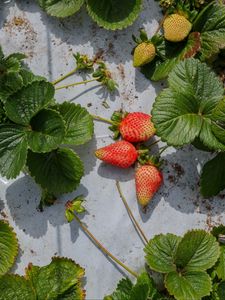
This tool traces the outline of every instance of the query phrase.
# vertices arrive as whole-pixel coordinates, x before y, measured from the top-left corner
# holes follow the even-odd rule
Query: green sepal
[[[124,117],[126,117],[127,113],[125,113],[120,110],[121,111],[114,111],[114,112],[111,117],[111,120],[113,123],[114,124],[108,127],[110,131],[111,130],[114,133],[113,138],[115,140],[117,140],[120,136],[119,126]]]
[[[90,70],[92,71],[93,69],[94,61],[91,59],[86,55],[82,55],[78,52],[76,53],[73,54],[73,55],[75,59],[76,63],[76,70]]]
[[[74,218],[74,213],[76,213],[80,214],[85,212],[86,210],[84,206],[83,205],[83,201],[84,203],[85,199],[83,195],[80,195],[71,201],[68,201],[66,204],[65,216],[68,222],[71,222]]]

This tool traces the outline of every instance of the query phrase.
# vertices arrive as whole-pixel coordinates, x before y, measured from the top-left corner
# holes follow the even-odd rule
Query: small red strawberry
[[[155,129],[153,124],[151,120],[151,116],[147,114],[140,112],[135,112],[131,113],[128,113],[126,117],[122,120],[119,126],[119,130],[122,137],[127,141],[136,143],[137,142],[142,142],[146,141],[152,137],[155,133]]]
[[[96,157],[105,162],[112,165],[122,168],[127,168],[134,164],[138,157],[138,153],[135,147],[130,143],[126,141],[120,141],[115,143],[114,143],[107,146],[99,149],[95,151],[95,153]]]
[[[163,177],[162,174],[155,166],[151,165],[142,165],[137,168],[135,176],[136,190],[137,198],[140,205],[144,208],[148,205],[151,200],[160,187],[163,181]]]

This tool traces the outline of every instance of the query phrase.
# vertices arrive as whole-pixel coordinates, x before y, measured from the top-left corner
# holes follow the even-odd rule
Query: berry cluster
[[[154,136],[155,132],[154,126],[151,120],[151,116],[147,114],[140,112],[127,113],[125,114],[119,112],[115,112],[112,117],[112,125],[110,129],[115,132],[116,139],[120,134],[123,139],[95,151],[95,154],[97,158],[109,164],[122,168],[128,168],[138,162],[135,173],[136,194],[139,204],[145,209],[153,196],[159,189],[163,181],[163,177],[158,168],[159,164],[154,158],[149,156],[149,149],[143,148],[141,143],[145,142]]]

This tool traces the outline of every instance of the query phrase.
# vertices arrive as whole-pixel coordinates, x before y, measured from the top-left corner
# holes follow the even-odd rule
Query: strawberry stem
[[[145,154],[149,153],[149,150],[147,149],[141,149],[143,150],[138,150],[136,151],[140,154]]]
[[[92,79],[83,81],[70,84],[57,87],[57,88],[54,89],[57,90],[58,90],[66,88],[75,86],[88,83],[91,82],[95,81],[99,78],[94,78],[96,79]]]
[[[162,147],[159,153],[160,156],[166,149],[170,147],[171,146],[165,145],[167,146]]]
[[[158,30],[156,30],[154,35],[156,35],[160,30],[165,20],[168,15],[168,12],[166,12],[159,24],[158,28],[156,29]]]
[[[83,230],[92,240],[100,249],[104,254],[108,256],[115,262],[123,268],[132,275],[137,278],[138,276],[139,275],[124,264],[119,260],[104,247],[94,236],[80,220],[76,215],[75,213],[74,215],[75,219],[78,223],[79,225]]]
[[[108,119],[95,115],[91,114],[93,115],[91,115],[93,119],[97,121],[101,121],[107,123],[111,125],[114,125],[114,122]]]
[[[122,200],[132,221],[136,227],[136,228],[139,232],[140,236],[141,235],[145,242],[144,243],[146,246],[148,242],[148,240],[146,236],[141,228],[139,224],[135,218],[127,202],[125,197],[122,192],[119,181],[116,181],[116,186],[118,190],[120,197]]]
[[[77,73],[75,72],[79,69],[76,68],[74,69],[68,73],[60,77],[51,83],[54,85],[60,82],[69,77],[75,73]]]
[[[158,140],[157,140],[152,143],[148,146],[150,148],[161,141],[160,139]]]

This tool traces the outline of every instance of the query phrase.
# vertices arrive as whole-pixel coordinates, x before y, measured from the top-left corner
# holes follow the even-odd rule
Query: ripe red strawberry
[[[123,138],[124,139],[130,142],[141,142],[146,141],[150,138],[155,134],[155,129],[153,124],[151,120],[151,116],[147,114],[140,112],[135,112],[133,113],[128,113],[126,117],[122,120],[119,126],[119,130]]]
[[[115,143],[114,143],[107,146],[99,149],[95,151],[95,153],[96,157],[105,162],[109,164],[117,166],[121,168],[127,168],[134,164],[137,159],[138,155],[138,153],[135,147],[130,143],[126,141],[120,141]]]
[[[151,200],[155,193],[157,192],[161,185],[163,181],[163,177],[161,172],[154,166],[150,165],[143,165],[139,167],[138,167],[136,171],[135,177],[136,189],[137,198],[140,205],[144,208],[146,207]]]

